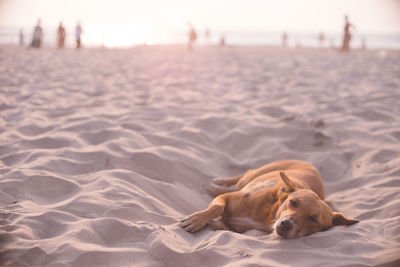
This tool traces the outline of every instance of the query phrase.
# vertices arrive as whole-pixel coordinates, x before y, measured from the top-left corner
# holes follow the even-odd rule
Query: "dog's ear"
[[[288,193],[293,192],[296,190],[296,186],[286,175],[282,170],[280,173],[280,176],[285,185],[281,190]]]
[[[333,212],[332,225],[335,226],[343,225],[347,226],[352,225],[359,222],[359,220],[355,219],[349,219],[345,217],[342,213],[338,212]]]

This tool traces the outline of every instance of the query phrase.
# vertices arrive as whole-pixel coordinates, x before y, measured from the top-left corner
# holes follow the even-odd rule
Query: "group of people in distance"
[[[343,34],[342,43],[339,50],[341,52],[348,52],[350,49],[350,43],[352,38],[351,31],[355,29],[355,25],[351,24],[347,15],[345,15],[344,18],[344,23]],[[288,35],[286,32],[283,32],[281,37],[282,43],[282,47],[287,47]],[[319,47],[323,47],[323,44],[325,40],[325,35],[321,31],[318,35]],[[366,43],[365,38],[362,38],[362,49],[366,49]],[[335,46],[331,44],[331,48]],[[299,44],[296,45],[299,47]]]
[[[32,40],[30,46],[34,48],[39,48],[42,46],[43,42],[43,30],[41,24],[41,19],[38,19],[38,20],[34,28]],[[65,45],[66,33],[66,32],[65,28],[62,22],[60,22],[57,32],[57,48],[63,49]],[[83,31],[80,22],[78,22],[75,28],[75,47],[80,49],[81,45],[81,36]],[[24,38],[22,30],[20,33],[20,45],[23,45],[24,41],[23,42]]]
[[[342,43],[339,50],[341,52],[348,52],[350,49],[350,42],[352,38],[351,31],[355,29],[355,25],[351,24],[347,15],[344,15],[344,23]],[[188,50],[191,51],[195,42],[197,38],[196,32],[190,22],[188,22],[189,29],[188,34]],[[282,47],[288,47],[288,32],[283,32],[281,37],[282,39]],[[323,44],[325,40],[325,36],[323,32],[320,32],[318,35],[319,47],[323,47]],[[223,46],[225,45],[225,37],[221,36],[220,45]],[[365,38],[362,38],[362,49],[366,49]],[[205,35],[208,40],[210,35],[208,28]],[[334,44],[331,43],[331,47],[334,47]],[[300,47],[299,43],[295,46]]]
[[[346,52],[350,50],[351,33],[351,29],[356,27],[350,23],[347,15],[343,18],[345,19],[342,44],[340,50],[342,52]],[[39,18],[36,25],[34,28],[32,41],[30,46],[35,48],[39,48],[42,46],[43,38],[43,32],[40,19]],[[62,22],[58,25],[57,36],[57,48],[61,49],[64,48],[66,36],[66,31],[64,26]],[[197,39],[197,35],[190,21],[188,24],[189,28],[188,37],[188,49],[192,50],[193,46]],[[78,22],[75,28],[75,47],[80,49],[81,45],[81,36],[83,31],[80,22]],[[282,46],[285,47],[287,46],[288,34],[283,32],[282,37]],[[318,38],[321,48],[324,41],[325,37],[321,31]],[[21,30],[20,35],[20,44],[23,45],[24,39],[23,33]],[[225,37],[221,37],[220,45],[223,46],[225,45]],[[207,29],[206,33],[206,37],[209,38],[210,33]],[[365,49],[365,39],[362,40],[363,44],[362,45]]]
[[[188,33],[188,50],[191,51],[197,39],[197,33],[196,31],[190,22],[188,22],[188,25],[189,29],[187,33]],[[206,28],[204,33],[206,44],[209,44],[211,35],[210,29]],[[219,41],[219,45],[221,46],[225,46],[226,43],[224,34],[223,36],[222,34]]]

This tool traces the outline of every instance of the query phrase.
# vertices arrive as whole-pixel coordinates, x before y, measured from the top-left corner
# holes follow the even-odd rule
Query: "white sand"
[[[0,47],[0,262],[17,266],[189,266],[319,266],[400,265],[400,52],[353,52],[347,55],[321,50],[283,50],[272,48],[198,48],[191,54],[182,47],[146,47],[127,50],[36,50]],[[360,223],[350,227],[338,227],[306,237],[293,240],[281,240],[253,230],[244,234],[222,231],[204,230],[195,234],[188,233],[178,227],[177,222],[186,215],[206,207],[211,198],[202,187],[212,178],[236,175],[247,170],[278,159],[299,159],[311,162],[322,172],[328,200],[347,216],[361,219]]]

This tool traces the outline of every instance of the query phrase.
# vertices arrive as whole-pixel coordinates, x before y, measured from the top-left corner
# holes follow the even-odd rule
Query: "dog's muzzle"
[[[295,226],[291,218],[282,218],[275,223],[274,228],[275,231],[278,236],[285,238],[290,238],[292,235],[294,231]]]

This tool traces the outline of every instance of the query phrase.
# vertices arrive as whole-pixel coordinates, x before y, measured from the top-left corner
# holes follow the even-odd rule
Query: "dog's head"
[[[276,217],[277,219],[273,227],[277,236],[284,238],[295,238],[326,230],[334,226],[343,225],[349,226],[360,221],[353,219],[348,219],[342,214],[338,212],[333,212],[324,200],[321,200],[318,195],[311,190],[307,189],[300,189],[286,176],[284,172],[280,172],[280,176],[284,184],[283,197],[283,201],[278,210]]]

